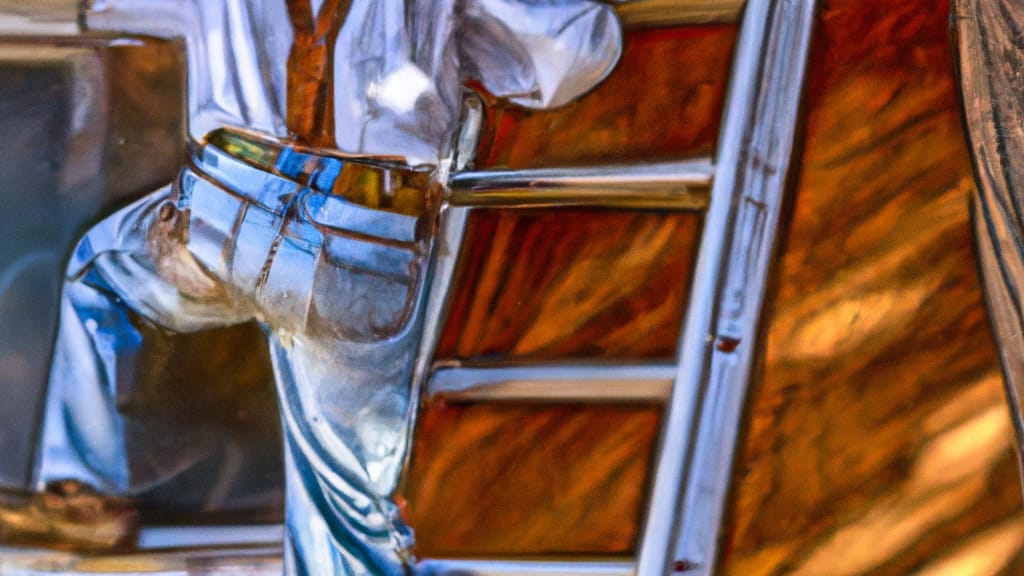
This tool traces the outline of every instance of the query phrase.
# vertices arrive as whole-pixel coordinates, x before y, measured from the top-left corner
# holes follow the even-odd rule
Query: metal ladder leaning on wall
[[[668,573],[707,576],[714,572],[717,538],[725,505],[736,438],[757,345],[758,326],[793,150],[815,7],[815,0],[749,0],[744,6],[716,158],[587,169],[550,169],[507,171],[465,171],[466,157],[456,157],[450,182],[450,203],[442,217],[442,242],[428,304],[425,335],[420,358],[433,358],[469,210],[498,205],[503,207],[578,206],[699,211],[704,214],[704,226],[675,365],[595,366],[532,366],[513,368],[434,368],[425,359],[417,369],[427,396],[459,391],[463,398],[494,399],[518,393],[515,388],[489,389],[488,383],[565,381],[565,387],[548,387],[542,400],[576,400],[587,396],[612,400],[627,387],[602,386],[611,382],[648,383],[644,388],[666,400],[654,481],[637,558],[632,562],[534,562],[470,560],[423,560],[421,573],[495,576],[508,574],[565,575],[583,574],[657,576]],[[471,104],[463,134],[476,134],[481,113]],[[458,148],[469,151],[476,146],[470,135]]]

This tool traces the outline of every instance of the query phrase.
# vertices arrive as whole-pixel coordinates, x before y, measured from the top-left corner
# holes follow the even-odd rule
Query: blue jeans
[[[130,494],[164,480],[189,460],[158,461],[142,447],[129,450],[117,398],[131,393],[142,337],[131,321],[132,314],[169,331],[185,332],[257,319],[268,336],[286,442],[286,567],[289,573],[402,574],[409,567],[412,536],[391,499],[407,448],[415,404],[411,397],[411,379],[419,344],[422,309],[437,203],[428,200],[418,214],[368,207],[334,194],[346,162],[281,149],[272,166],[257,166],[206,143],[170,185],[117,212],[90,230],[76,247],[68,267],[61,305],[61,318],[47,399],[37,482],[74,478],[111,493]],[[347,163],[387,183],[405,167],[369,167]],[[203,427],[197,421],[195,430],[180,430],[183,443]]]

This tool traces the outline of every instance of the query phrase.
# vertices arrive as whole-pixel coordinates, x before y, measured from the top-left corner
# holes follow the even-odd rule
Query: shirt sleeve
[[[548,108],[564,105],[593,88],[613,69],[621,53],[622,28],[612,7],[594,2],[577,0],[466,0],[462,22],[456,33],[463,80],[477,80],[494,95],[507,98],[515,104],[532,108]]]

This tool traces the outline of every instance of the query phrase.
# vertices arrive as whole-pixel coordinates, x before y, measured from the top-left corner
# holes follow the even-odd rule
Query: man
[[[38,482],[74,478],[108,493],[129,494],[161,482],[189,462],[165,462],[141,449],[128,450],[119,399],[131,395],[135,357],[141,345],[133,314],[169,331],[184,332],[258,319],[268,335],[286,436],[286,568],[289,573],[401,574],[412,567],[412,535],[391,499],[407,447],[414,403],[410,397],[435,229],[459,114],[461,85],[474,80],[495,96],[529,107],[564,105],[599,82],[618,59],[621,35],[612,9],[587,0],[320,0],[163,0],[115,0],[94,5],[85,18],[90,27],[185,37],[189,60],[189,106],[194,155],[174,183],[114,214],[85,235],[71,257],[63,295],[60,327],[48,394]]]

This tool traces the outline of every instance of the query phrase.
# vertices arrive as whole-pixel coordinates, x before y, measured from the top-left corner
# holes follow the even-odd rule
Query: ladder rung
[[[631,562],[599,561],[581,561],[575,562],[555,561],[473,560],[424,560],[417,567],[416,572],[418,576],[517,576],[633,576],[635,565]]]
[[[633,0],[620,3],[616,7],[620,19],[625,27],[654,27],[692,25],[715,23],[733,23],[739,20],[746,0]]]
[[[549,207],[554,206],[587,206],[633,208],[655,208],[693,210],[703,210],[707,207],[714,168],[709,158],[700,158],[687,161],[584,168],[474,171],[455,174],[450,181],[451,191],[450,202],[457,206]]]
[[[466,367],[443,368],[436,371],[428,384],[428,397],[456,401],[533,401],[566,402],[642,402],[665,403],[669,397],[677,370],[675,365],[654,365],[613,366],[605,365],[566,365],[474,368]]]

